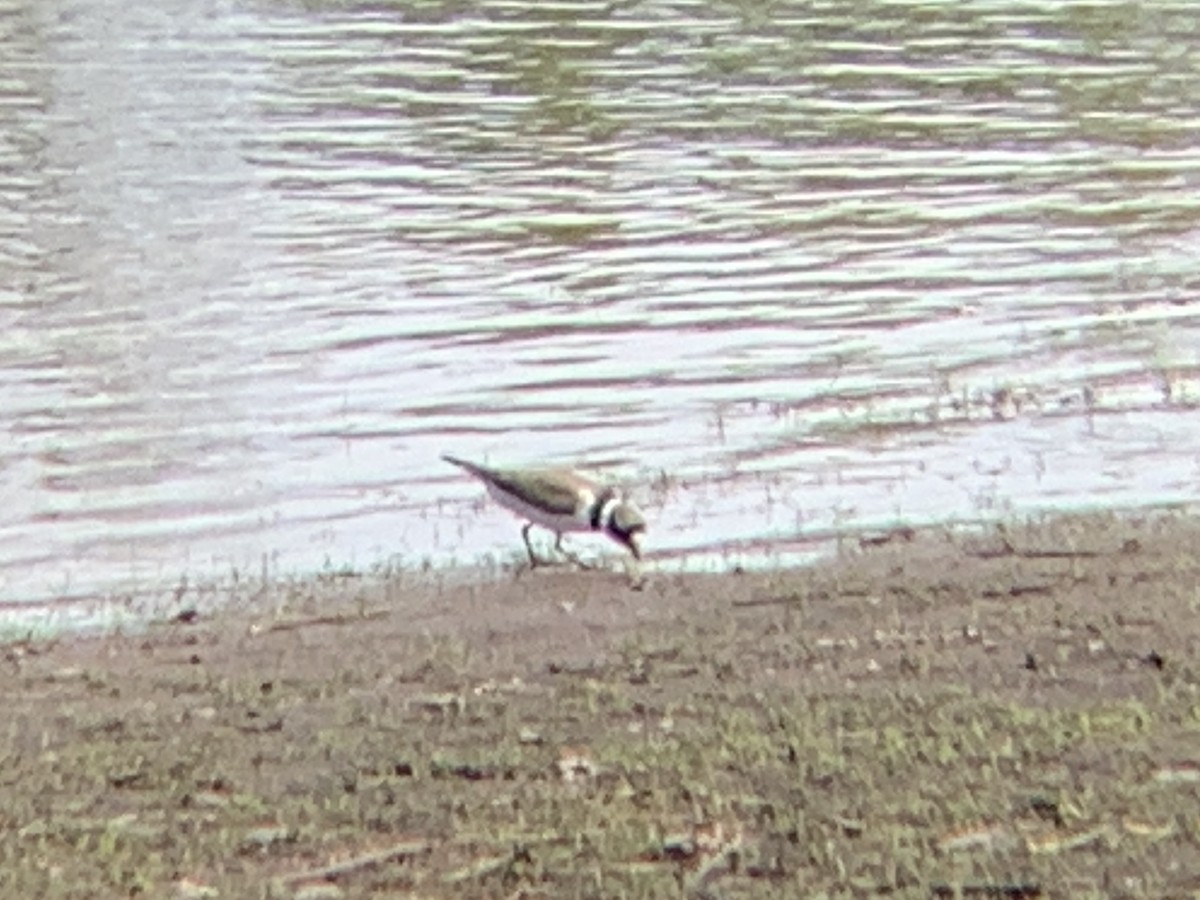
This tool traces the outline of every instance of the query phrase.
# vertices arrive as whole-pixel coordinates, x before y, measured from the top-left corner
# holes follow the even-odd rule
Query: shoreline
[[[90,638],[139,631],[185,616],[265,616],[264,607],[281,611],[298,597],[307,595],[310,602],[337,602],[341,585],[368,585],[372,590],[399,583],[432,593],[453,585],[486,586],[528,574],[523,551],[515,550],[509,559],[486,558],[442,567],[423,565],[411,570],[381,560],[361,568],[347,564],[317,571],[258,575],[249,578],[235,571],[229,576],[187,577],[131,589],[119,589],[29,601],[11,600],[0,602],[0,645],[27,640],[43,641],[76,636]],[[835,529],[814,531],[766,546],[787,548],[717,569],[698,563],[696,568],[669,568],[677,556],[653,553],[639,568],[649,579],[711,575],[786,573],[830,565],[847,552],[865,551],[896,541],[909,541],[920,535],[942,535],[960,541],[1006,528],[1037,528],[1051,523],[1111,516],[1134,521],[1162,518],[1200,518],[1200,508],[1191,503],[1168,503],[1148,506],[1040,511],[997,521],[976,518],[928,523],[884,522],[847,531]],[[615,551],[600,556],[598,573],[628,571],[632,560]]]

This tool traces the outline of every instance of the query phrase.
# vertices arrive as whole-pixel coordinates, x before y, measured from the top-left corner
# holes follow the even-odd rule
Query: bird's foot
[[[595,564],[587,562],[571,551],[563,547],[562,542],[563,537],[561,533],[556,536],[554,548],[563,558],[567,564],[572,564],[583,570],[593,570],[597,568]]]
[[[599,568],[596,564],[587,561],[575,554],[567,551],[562,551],[562,554],[567,564],[572,564],[584,571],[590,571]]]

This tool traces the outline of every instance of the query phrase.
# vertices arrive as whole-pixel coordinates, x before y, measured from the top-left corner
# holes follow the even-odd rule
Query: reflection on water
[[[795,559],[832,534],[895,523],[967,519],[1062,506],[1191,502],[1197,494],[1195,403],[1200,397],[1197,247],[1200,24],[1188,10],[1035,3],[831,5],[783,20],[736,7],[661,2],[380,6],[22,3],[0,0],[0,600],[19,604],[58,597],[172,592],[182,581],[349,566],[463,562],[520,550],[516,524],[437,458],[445,450],[498,462],[583,461],[630,485],[654,518],[649,544],[661,565],[713,565]]]

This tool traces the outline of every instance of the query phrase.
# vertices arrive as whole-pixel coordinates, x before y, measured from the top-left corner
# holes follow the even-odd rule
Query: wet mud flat
[[[135,634],[10,644],[3,648],[5,728],[0,806],[0,895],[18,897],[698,897],[825,896],[1130,897],[1190,895],[1200,889],[1200,676],[1197,666],[1200,520],[1156,513],[1140,517],[1078,516],[976,531],[897,532],[862,541],[821,566],[765,574],[649,575],[639,590],[618,573],[550,570],[478,581],[456,576],[331,577],[280,587],[230,613],[186,615]]]

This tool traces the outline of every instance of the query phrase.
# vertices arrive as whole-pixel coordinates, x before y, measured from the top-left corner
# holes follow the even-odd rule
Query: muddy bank
[[[381,584],[347,576],[312,582],[213,618],[184,616],[135,635],[7,646],[0,881],[4,896],[360,897],[863,896],[1163,896],[1200,891],[1200,691],[1196,662],[1200,521],[1171,515],[1129,520],[1094,515],[970,534],[939,532],[882,536],[813,569],[750,575],[654,575],[637,591],[619,573],[548,571],[480,584],[398,577]]]

